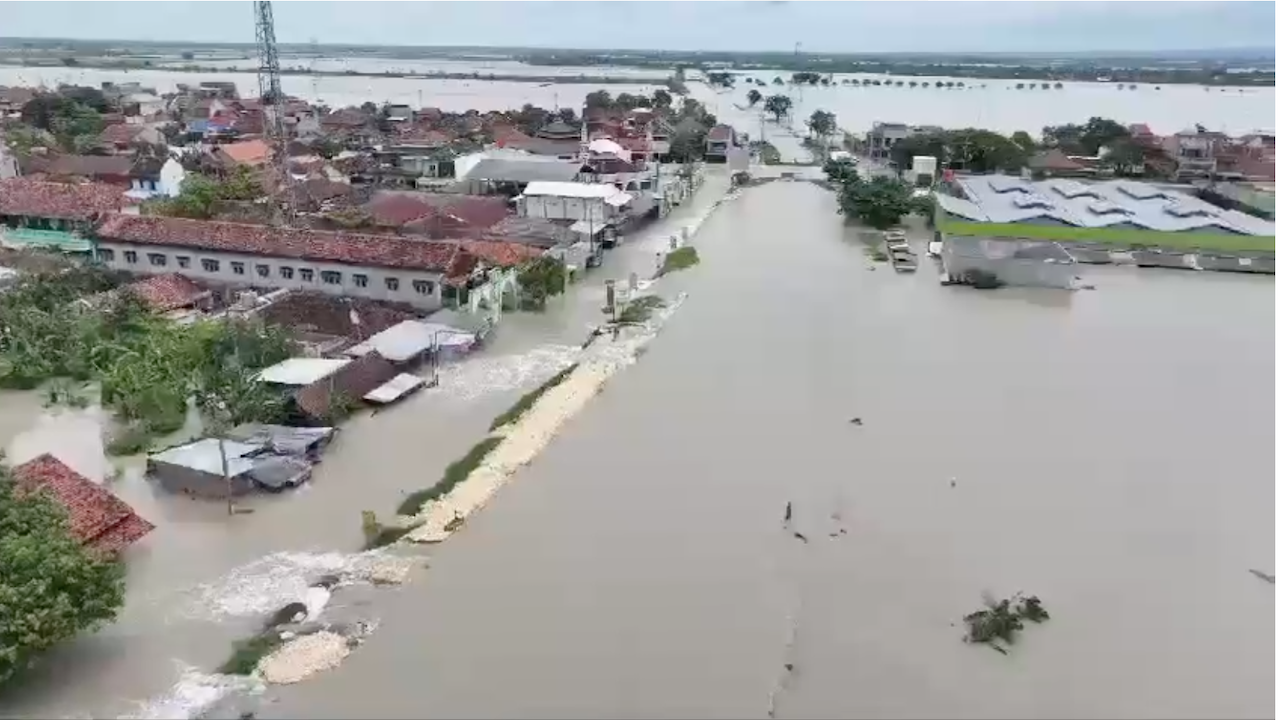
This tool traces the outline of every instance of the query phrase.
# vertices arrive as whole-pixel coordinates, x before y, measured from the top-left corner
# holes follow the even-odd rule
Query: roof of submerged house
[[[103,184],[69,184],[32,180],[28,178],[12,178],[0,181],[0,214],[6,215],[85,220],[94,218],[100,214],[119,210],[131,203],[120,187]]]
[[[120,551],[154,529],[154,525],[137,515],[131,507],[108,490],[76,472],[52,455],[45,454],[12,469],[12,476],[17,486],[28,492],[45,490],[66,510],[71,534],[82,544],[103,553],[114,553]]]
[[[396,366],[376,352],[371,352],[345,364],[334,372],[302,388],[295,396],[295,401],[299,409],[312,418],[321,419],[327,418],[336,402],[357,402],[366,395],[395,378],[399,373]]]

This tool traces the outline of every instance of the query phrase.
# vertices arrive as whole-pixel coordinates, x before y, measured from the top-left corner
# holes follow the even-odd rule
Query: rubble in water
[[[291,639],[262,660],[257,669],[266,682],[274,684],[289,684],[298,682],[315,673],[336,667],[351,651],[348,640],[341,635],[326,630]]]

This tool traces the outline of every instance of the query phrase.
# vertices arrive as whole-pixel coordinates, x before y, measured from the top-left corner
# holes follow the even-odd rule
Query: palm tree
[[[955,85],[958,87],[965,87],[965,83],[961,81],[956,81]]]
[[[899,80],[895,82],[896,87],[900,87],[904,86],[904,81],[900,80]]]
[[[753,107],[763,99],[762,95],[758,90],[753,88],[747,94],[747,99],[750,107]]]
[[[940,88],[944,87],[944,82],[940,80],[939,80],[935,82],[935,87]]]
[[[955,83],[952,81],[946,81],[945,83],[945,87],[949,89],[954,87]]]
[[[914,88],[918,86],[918,82],[914,80],[910,80],[908,84],[910,88]]]

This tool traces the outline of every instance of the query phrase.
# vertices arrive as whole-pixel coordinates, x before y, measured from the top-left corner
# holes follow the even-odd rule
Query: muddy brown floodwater
[[[253,513],[229,517],[222,503],[197,501],[163,492],[142,477],[140,457],[117,461],[118,476],[107,485],[158,527],[128,553],[128,593],[125,607],[112,625],[56,647],[0,698],[0,717],[121,716],[182,717],[198,712],[225,693],[225,683],[205,673],[226,659],[233,641],[254,632],[272,612],[302,596],[308,584],[322,575],[350,569],[362,542],[360,510],[374,510],[381,518],[392,514],[404,495],[435,483],[444,469],[487,432],[490,422],[526,391],[580,358],[588,329],[602,322],[606,277],[624,281],[633,270],[646,278],[655,268],[656,249],[666,248],[666,238],[702,218],[729,187],[727,173],[713,172],[697,195],[662,221],[632,235],[565,296],[552,301],[547,312],[507,314],[483,353],[441,370],[441,385],[376,414],[364,413],[345,423],[307,487],[277,495],[256,495],[239,503]],[[116,471],[103,456],[100,412],[43,409],[41,393],[0,391],[0,446],[16,464],[49,450],[96,482]],[[376,619],[377,610],[359,590],[339,593],[330,608],[342,618]]]
[[[1093,293],[942,288],[927,265],[913,277],[870,270],[827,193],[806,183],[775,183],[750,190],[713,216],[696,239],[703,265],[662,282],[690,294],[637,365],[620,374],[539,458],[433,556],[432,567],[413,583],[377,596],[380,630],[339,668],[306,683],[272,691],[259,717],[765,717],[772,701],[777,717],[1270,717],[1273,710],[1274,588],[1248,571],[1274,572],[1274,281],[1268,278],[1112,268],[1089,270]],[[980,607],[984,593],[1002,597],[1018,591],[1039,595],[1053,619],[1028,629],[1007,656],[961,642],[963,616]],[[807,544],[781,528],[786,502]]]

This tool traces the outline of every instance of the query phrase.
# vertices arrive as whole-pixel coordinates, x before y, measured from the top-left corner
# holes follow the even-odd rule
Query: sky
[[[794,50],[796,42],[810,52],[1020,52],[1131,51],[1275,48],[1275,2],[854,2],[316,2],[274,1],[277,41],[393,45],[467,45],[680,50]],[[255,38],[250,2],[41,2],[0,2],[0,36],[248,42]]]

